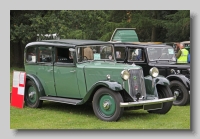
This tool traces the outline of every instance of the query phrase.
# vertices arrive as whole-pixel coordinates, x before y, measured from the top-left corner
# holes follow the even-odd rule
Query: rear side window
[[[35,63],[36,61],[36,47],[29,47],[26,52],[26,62],[31,63]]]
[[[144,61],[144,57],[143,50],[139,48],[132,48],[128,50],[128,60],[131,61],[137,62],[138,60],[138,62],[143,61]]]
[[[40,46],[38,48],[38,62],[52,62],[52,47]]]
[[[57,47],[56,50],[56,55],[55,62],[64,63],[73,63],[73,56],[72,52],[69,51],[69,48],[61,48]]]
[[[124,61],[125,57],[125,47],[115,47],[115,56],[117,61]]]

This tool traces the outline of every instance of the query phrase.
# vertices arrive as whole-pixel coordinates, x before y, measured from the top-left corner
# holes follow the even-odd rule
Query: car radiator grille
[[[141,69],[132,69],[134,70],[129,70],[130,76],[129,81],[128,79],[129,88],[129,92],[133,99],[137,99],[137,96],[138,94],[139,96],[138,98],[141,99],[147,98],[146,97],[146,91],[144,78],[143,74],[143,70]]]

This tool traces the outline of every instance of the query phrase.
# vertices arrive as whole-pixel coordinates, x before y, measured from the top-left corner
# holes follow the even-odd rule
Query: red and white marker
[[[18,71],[13,71],[13,83],[12,87],[11,102],[11,106],[17,107],[19,108],[23,108],[24,104],[24,93],[25,89],[26,77],[26,72]]]

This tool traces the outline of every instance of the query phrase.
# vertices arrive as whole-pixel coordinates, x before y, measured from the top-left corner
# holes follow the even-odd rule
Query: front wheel
[[[38,108],[42,106],[43,101],[41,100],[39,100],[39,92],[34,82],[30,81],[27,81],[25,89],[25,104],[29,107],[34,108]]]
[[[183,106],[187,104],[188,103],[190,98],[189,93],[185,86],[179,81],[171,81],[170,84],[170,88],[173,93],[176,91],[179,93],[178,97],[176,99],[173,103],[173,105],[179,106]]]
[[[157,88],[158,95],[159,99],[173,97],[173,95],[169,87],[168,86],[164,86],[158,85]],[[163,103],[163,105],[162,109],[152,110],[147,111],[150,113],[165,114],[171,109],[173,102],[171,101],[172,102],[167,102]]]
[[[100,119],[104,121],[115,121],[119,120],[122,115],[125,109],[120,107],[120,102],[124,102],[123,101],[121,94],[118,92],[114,92],[106,88],[100,88],[100,89],[96,91],[94,96],[93,99],[92,106],[93,104],[93,110],[96,116]]]

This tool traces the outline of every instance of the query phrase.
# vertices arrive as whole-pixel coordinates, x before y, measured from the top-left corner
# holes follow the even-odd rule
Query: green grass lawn
[[[184,106],[173,106],[171,110],[167,114],[163,115],[155,114],[150,114],[143,110],[125,111],[123,115],[119,121],[115,122],[105,122],[100,120],[95,116],[91,105],[87,105],[75,106],[71,105],[52,102],[44,102],[43,107],[38,109],[29,108],[25,106],[23,109],[16,108],[11,106],[10,109],[10,128],[13,129],[190,129],[190,105]]]
[[[85,105],[77,106],[71,105],[52,102],[48,102],[44,101],[42,108],[35,109],[26,107],[26,106],[22,109],[17,108],[10,105],[10,129],[190,129],[190,105],[184,106],[173,106],[171,110],[167,114],[163,115],[155,114],[150,114],[146,111],[142,110],[125,111],[123,115],[119,121],[115,122],[108,122],[102,121],[97,118],[94,113],[91,105]],[[10,68],[10,88],[12,88],[12,73],[13,69],[15,70],[24,71],[24,69],[16,68]]]

